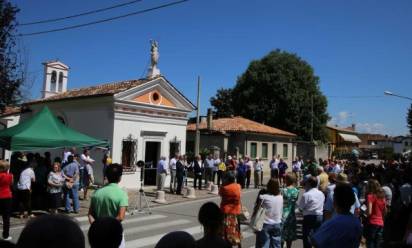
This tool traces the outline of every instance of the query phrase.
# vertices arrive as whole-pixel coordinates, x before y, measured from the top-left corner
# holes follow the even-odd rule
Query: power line
[[[42,20],[19,24],[19,26],[26,26],[30,25],[47,23],[52,22],[74,18],[87,15],[93,14],[109,10],[125,6],[140,2],[144,0],[134,0],[132,1],[104,8],[93,10],[77,14],[73,15],[65,16],[66,17],[55,18]]]
[[[60,28],[42,31],[36,32],[19,34],[18,36],[30,36],[48,33],[56,32],[73,29],[88,26],[97,24],[111,21],[131,16],[141,14],[152,11],[164,8],[183,3],[188,1],[190,0],[179,0],[181,1],[170,2],[172,3],[165,4],[150,8],[130,13],[114,17],[86,23],[76,25],[68,26]]]
[[[360,96],[346,96],[332,95],[328,95],[325,97],[332,98],[338,98],[355,99],[372,98],[382,98],[385,96],[376,95],[362,96],[358,95]]]

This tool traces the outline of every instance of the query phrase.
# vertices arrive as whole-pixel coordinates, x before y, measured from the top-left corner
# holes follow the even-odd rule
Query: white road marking
[[[124,234],[126,235],[130,235],[135,234],[141,232],[155,230],[159,228],[174,226],[191,223],[191,221],[183,219],[179,220],[177,220],[159,223],[148,225],[141,226],[129,228],[125,227],[124,230]]]
[[[168,216],[160,215],[147,215],[149,216],[144,216],[135,218],[127,219],[122,222],[123,225],[133,223],[145,221],[165,218]],[[81,230],[84,231],[88,230],[90,226],[87,222],[86,224],[82,225],[81,226]]]
[[[164,233],[147,237],[128,241],[126,238],[126,248],[139,248],[156,244],[161,238],[168,233]],[[192,235],[193,236],[200,234],[203,232],[203,228],[200,226],[189,227],[191,228],[181,229],[177,229],[173,231],[183,231],[188,233]],[[242,228],[242,234],[244,238],[245,239],[250,237],[254,235],[255,234],[249,231],[244,231],[244,230],[249,228],[245,226],[243,227]],[[168,224],[164,223],[164,227]]]
[[[155,244],[165,235],[168,233],[167,231],[167,233],[163,233],[161,234],[155,235],[148,237],[137,239],[131,241],[127,241],[126,239],[126,248],[138,248],[147,246]],[[192,235],[194,235],[202,232],[202,230],[201,226],[195,226],[193,227],[184,229],[180,229],[180,231],[184,231]]]

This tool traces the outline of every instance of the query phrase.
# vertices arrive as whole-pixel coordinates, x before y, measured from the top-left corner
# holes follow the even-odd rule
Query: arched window
[[[58,92],[62,92],[63,90],[63,72],[59,72],[58,87]]]
[[[57,90],[56,85],[57,77],[57,73],[56,71],[52,71],[51,76],[50,87],[50,91],[52,92],[56,92],[56,88]]]

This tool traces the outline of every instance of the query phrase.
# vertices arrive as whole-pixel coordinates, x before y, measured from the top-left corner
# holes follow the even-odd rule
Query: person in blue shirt
[[[244,162],[243,159],[240,159],[239,163],[236,170],[237,170],[237,183],[240,184],[242,189],[245,188],[245,182],[247,170],[247,166]]]
[[[361,224],[358,218],[351,214],[350,210],[355,201],[355,196],[351,187],[349,184],[339,184],[335,187],[334,192],[333,201],[336,214],[329,220],[323,223],[319,229],[315,233],[312,237],[312,245],[317,248],[321,248],[325,247],[330,248],[359,248],[362,232]]]
[[[286,175],[286,171],[288,168],[287,164],[285,163],[283,159],[280,159],[280,161],[278,165],[279,175],[279,179],[281,187],[283,184],[284,186],[285,181],[284,180]]]

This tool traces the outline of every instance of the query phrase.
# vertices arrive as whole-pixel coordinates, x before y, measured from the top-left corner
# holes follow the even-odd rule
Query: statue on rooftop
[[[156,77],[160,75],[160,71],[157,67],[158,62],[159,58],[158,43],[158,42],[154,40],[150,40],[151,44],[151,65],[148,71],[148,75],[147,76],[148,78],[152,78]]]

